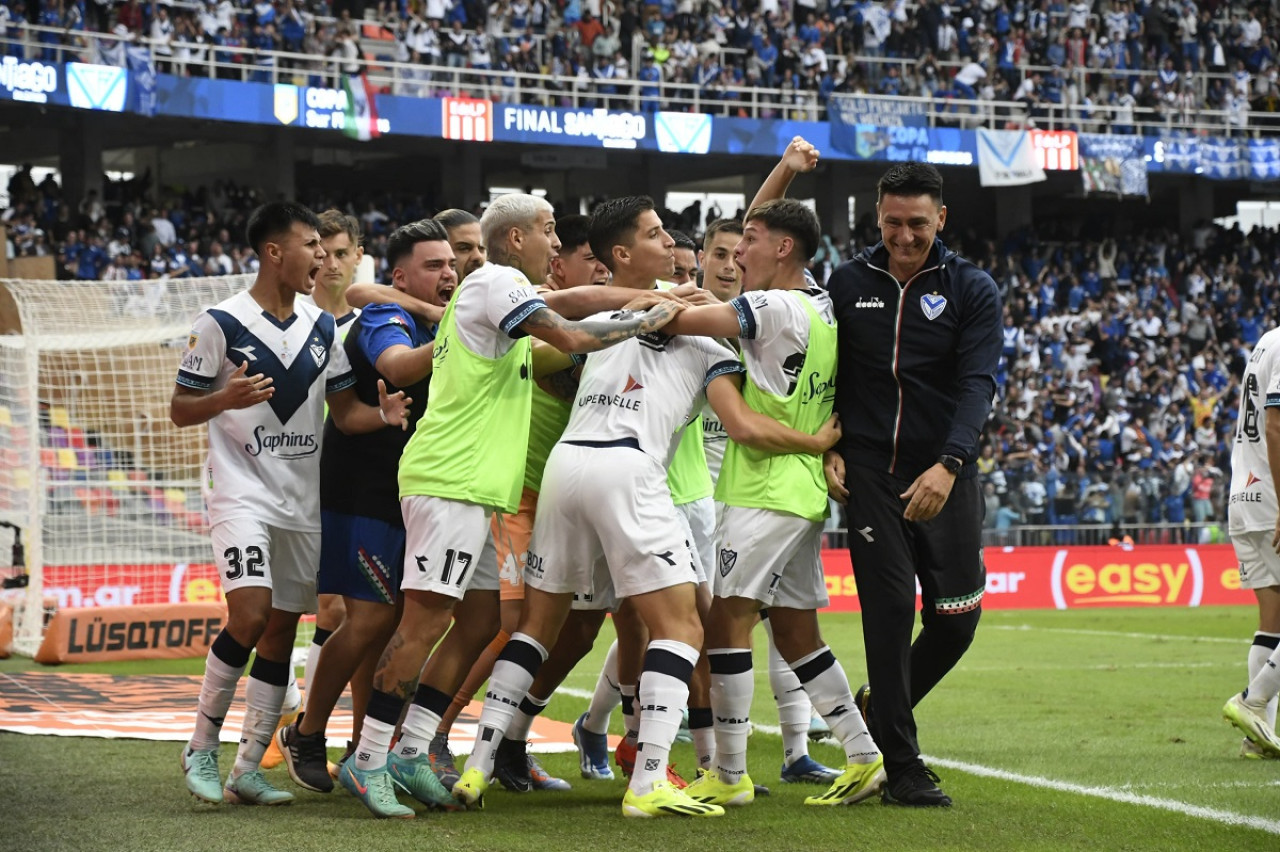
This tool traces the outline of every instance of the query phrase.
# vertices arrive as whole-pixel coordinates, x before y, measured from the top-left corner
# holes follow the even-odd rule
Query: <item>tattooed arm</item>
[[[568,320],[549,308],[538,309],[519,325],[520,329],[566,353],[587,353],[600,350],[625,340],[661,329],[684,308],[683,303],[668,298],[643,313],[625,313],[616,318],[607,320],[591,319],[579,321]]]

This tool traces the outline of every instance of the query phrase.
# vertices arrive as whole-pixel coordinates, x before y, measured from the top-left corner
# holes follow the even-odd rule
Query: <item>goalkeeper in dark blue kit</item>
[[[938,786],[938,777],[921,762],[913,709],[961,658],[975,634],[985,582],[980,533],[985,509],[975,465],[979,436],[991,408],[1001,347],[1001,303],[995,282],[988,274],[945,247],[938,237],[947,219],[940,172],[925,163],[903,163],[888,170],[878,184],[877,214],[883,240],[838,268],[827,282],[839,330],[838,386],[834,405],[843,427],[843,440],[827,454],[825,470],[832,497],[847,505],[850,550],[861,604],[869,683],[857,700],[884,755],[888,780],[881,796],[886,803],[913,806],[950,806],[951,800]],[[922,589],[922,631],[912,643],[916,580]]]

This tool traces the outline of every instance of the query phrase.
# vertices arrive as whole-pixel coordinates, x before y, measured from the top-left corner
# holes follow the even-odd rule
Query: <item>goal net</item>
[[[0,284],[0,578],[15,612],[14,643],[16,652],[32,656],[39,644],[45,617],[56,608],[209,601],[219,597],[199,479],[207,444],[206,428],[177,429],[168,418],[168,405],[192,321],[198,312],[249,286],[250,275],[128,282],[4,280]],[[10,557],[9,535],[17,535],[24,546]]]

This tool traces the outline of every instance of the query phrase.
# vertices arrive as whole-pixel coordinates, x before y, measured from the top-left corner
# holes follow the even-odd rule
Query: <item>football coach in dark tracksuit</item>
[[[877,215],[883,241],[838,268],[827,282],[838,325],[838,382],[835,404],[843,429],[842,441],[826,456],[826,474],[832,496],[847,505],[849,546],[861,605],[870,690],[858,699],[884,757],[888,779],[881,798],[887,803],[915,806],[949,806],[952,802],[938,786],[938,777],[921,762],[913,709],[958,661],[973,641],[986,580],[980,540],[984,506],[975,464],[980,433],[991,409],[1001,348],[1001,303],[995,282],[988,274],[945,247],[937,237],[946,220],[940,172],[924,163],[904,163],[890,168],[878,183]],[[922,632],[912,645],[917,577],[923,591]]]

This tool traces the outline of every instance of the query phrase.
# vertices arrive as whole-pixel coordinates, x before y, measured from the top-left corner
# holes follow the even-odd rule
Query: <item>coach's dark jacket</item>
[[[995,375],[1002,349],[1000,296],[992,277],[937,241],[921,272],[901,286],[888,271],[888,255],[883,242],[869,248],[834,271],[827,283],[839,329],[838,379],[835,406],[844,433],[838,448],[847,462],[888,471],[910,482],[946,453],[965,460],[961,478],[975,476],[978,438],[990,411],[995,391]]]

